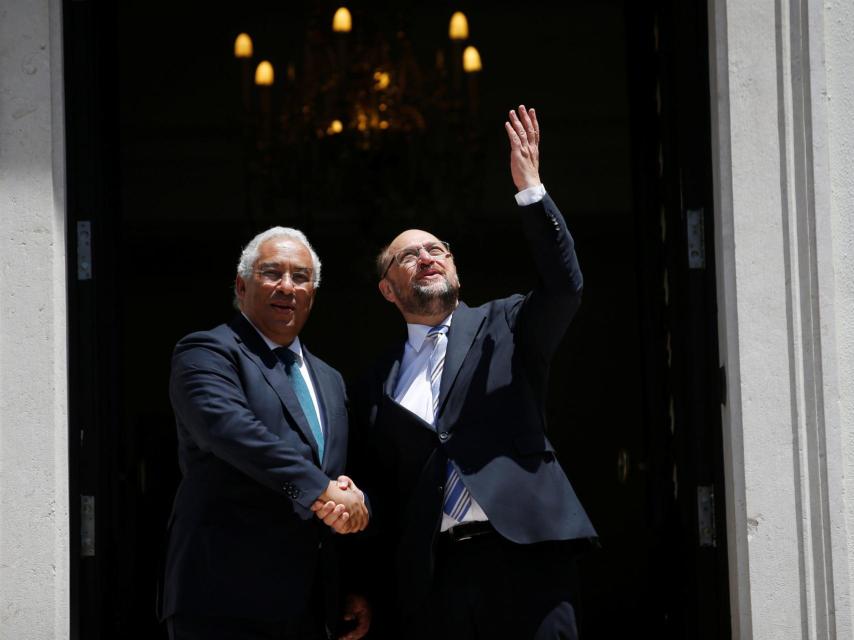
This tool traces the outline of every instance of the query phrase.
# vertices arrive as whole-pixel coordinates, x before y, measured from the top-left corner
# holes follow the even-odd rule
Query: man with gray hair
[[[338,614],[336,562],[332,527],[340,534],[364,530],[369,518],[362,492],[344,475],[348,434],[345,387],[341,375],[307,350],[297,337],[308,319],[320,281],[321,263],[304,234],[294,228],[274,227],[256,236],[245,248],[238,264],[234,291],[239,313],[230,323],[188,335],[177,343],[172,360],[170,396],[176,418],[179,462],[182,474],[169,523],[169,539],[160,605],[171,639],[287,639],[314,640],[330,638]],[[364,608],[347,613],[357,619],[356,639],[367,630]],[[322,515],[315,516],[316,504],[324,504]]]

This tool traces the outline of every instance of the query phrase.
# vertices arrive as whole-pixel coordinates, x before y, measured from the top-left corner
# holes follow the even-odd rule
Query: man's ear
[[[242,277],[238,275],[235,280],[235,293],[238,301],[242,302],[245,294],[246,286],[245,282]]]
[[[385,278],[379,281],[378,286],[380,292],[385,299],[390,302],[395,303],[396,301],[396,297],[392,287],[389,281]]]

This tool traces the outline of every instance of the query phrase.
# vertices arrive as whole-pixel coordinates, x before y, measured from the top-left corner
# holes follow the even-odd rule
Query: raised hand
[[[527,110],[523,104],[518,107],[518,115],[513,109],[509,113],[509,121],[505,122],[505,127],[510,143],[510,162],[511,174],[515,185],[519,191],[541,184],[539,173],[539,153],[540,129],[534,109]]]

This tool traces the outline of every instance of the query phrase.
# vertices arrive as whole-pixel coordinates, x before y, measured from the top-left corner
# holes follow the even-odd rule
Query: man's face
[[[405,315],[429,316],[450,313],[457,305],[460,285],[452,255],[445,253],[435,256],[431,256],[427,248],[441,242],[434,236],[424,231],[416,230],[402,232],[388,247],[389,267],[383,280],[380,284],[380,289],[386,299],[396,304]],[[410,263],[400,264],[395,256],[414,254],[416,258]]]
[[[236,292],[241,310],[266,337],[280,345],[289,345],[300,332],[310,314],[315,294],[313,266],[310,252],[301,242],[287,238],[278,238],[264,241],[259,248],[259,256],[255,263],[252,275],[247,280],[238,275],[236,279]]]

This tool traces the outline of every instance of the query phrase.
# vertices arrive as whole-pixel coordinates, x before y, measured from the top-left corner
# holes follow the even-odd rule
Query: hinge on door
[[[688,209],[686,213],[686,228],[688,255],[688,263],[690,269],[701,269],[705,268],[704,214],[704,209]]]
[[[77,221],[77,274],[78,280],[88,280],[92,279],[92,253],[91,249],[92,237],[91,221]]]
[[[715,510],[714,489],[713,485],[699,485],[697,489],[698,525],[698,538],[699,546],[704,547],[716,547]]]
[[[81,495],[81,556],[86,557],[95,557],[95,497],[91,495]]]

